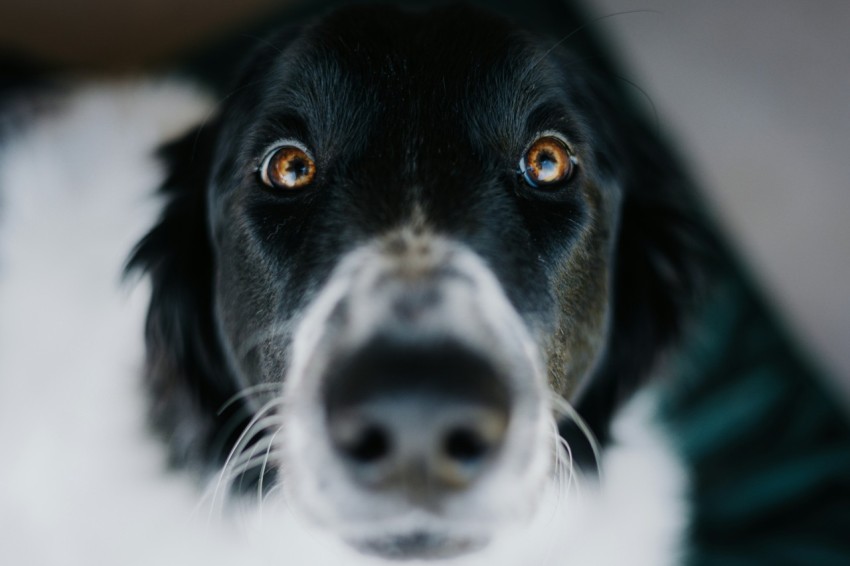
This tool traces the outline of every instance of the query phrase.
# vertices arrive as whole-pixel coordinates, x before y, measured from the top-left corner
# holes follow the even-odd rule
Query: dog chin
[[[345,539],[347,543],[362,553],[392,560],[432,560],[453,558],[483,549],[490,542],[490,537],[481,533],[476,534],[450,532],[452,529],[436,529],[432,527],[414,528],[407,530],[401,530],[397,532],[376,534],[372,536],[367,535]]]

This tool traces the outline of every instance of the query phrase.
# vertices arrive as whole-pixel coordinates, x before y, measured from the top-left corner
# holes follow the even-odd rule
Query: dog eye
[[[263,183],[269,187],[289,190],[302,188],[313,182],[316,172],[316,164],[304,150],[293,146],[283,146],[272,151],[264,160],[260,169],[260,173]]]
[[[564,141],[554,136],[545,136],[537,140],[527,151],[520,161],[519,168],[519,173],[528,185],[537,188],[545,188],[557,185],[570,179],[577,165],[577,161]]]

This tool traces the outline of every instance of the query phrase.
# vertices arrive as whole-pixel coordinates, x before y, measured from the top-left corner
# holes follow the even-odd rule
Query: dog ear
[[[723,255],[715,232],[692,180],[686,175],[678,157],[652,124],[622,91],[621,85],[609,84],[596,97],[610,129],[606,135],[617,165],[610,168],[623,189],[618,234],[614,251],[611,294],[612,308],[607,349],[592,378],[578,400],[579,409],[600,436],[606,437],[606,424],[618,406],[652,375],[664,351],[680,336],[718,269]]]
[[[172,463],[176,465],[196,464],[219,460],[229,444],[228,433],[243,416],[239,403],[224,408],[235,392],[217,336],[213,318],[213,261],[207,222],[206,190],[217,127],[207,123],[159,150],[169,171],[160,191],[167,201],[158,222],[136,247],[128,263],[128,271],[141,270],[150,277],[152,295],[146,323],[146,384],[151,397],[150,416],[155,429],[165,436],[171,449]]]
[[[146,384],[151,398],[150,419],[155,429],[164,436],[170,448],[171,462],[177,466],[222,464],[250,419],[250,411],[242,399],[237,398],[237,387],[219,339],[213,312],[213,256],[208,223],[207,188],[221,121],[204,124],[159,150],[168,172],[160,191],[167,201],[158,222],[136,247],[129,260],[127,271],[141,270],[151,278],[152,294],[146,325]],[[217,65],[218,80],[210,84],[229,84],[231,93],[240,92],[244,105],[251,106],[252,82],[297,35],[299,28],[291,26],[262,40],[236,68],[236,78],[223,79],[221,74],[234,71],[231,65]]]

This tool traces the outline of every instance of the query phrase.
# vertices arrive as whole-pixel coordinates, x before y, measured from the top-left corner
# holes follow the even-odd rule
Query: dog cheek
[[[593,223],[582,234],[558,269],[553,279],[553,292],[558,306],[559,320],[546,348],[549,383],[553,391],[565,397],[571,396],[585,377],[592,371],[604,347],[609,316],[610,290],[609,239],[605,228]]]
[[[284,326],[278,318],[282,293],[280,278],[261,268],[265,263],[252,256],[237,240],[222,246],[217,263],[215,283],[216,320],[218,331],[230,364],[242,386],[280,379],[285,365],[285,352],[283,347],[287,338]]]

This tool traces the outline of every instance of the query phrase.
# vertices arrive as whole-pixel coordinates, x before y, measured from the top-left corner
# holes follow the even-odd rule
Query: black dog
[[[423,12],[360,6],[340,9],[315,23],[275,34],[250,58],[215,118],[164,150],[172,168],[164,189],[170,200],[159,223],[139,245],[130,264],[152,276],[153,294],[147,325],[148,371],[154,422],[169,439],[174,462],[213,471],[225,467],[228,483],[270,487],[279,483],[300,510],[359,546],[383,555],[446,556],[482,545],[498,526],[523,519],[536,509],[553,466],[552,396],[573,400],[597,437],[605,442],[612,414],[650,374],[695,310],[700,294],[733,268],[699,209],[689,181],[594,42],[577,24],[546,40],[474,7],[439,7]],[[564,422],[561,433],[571,440],[571,422]]]

